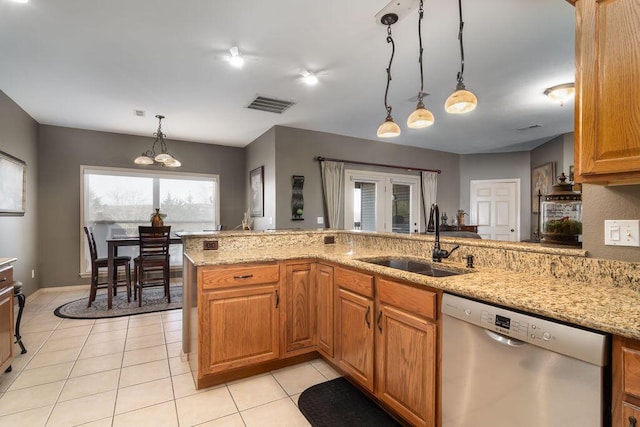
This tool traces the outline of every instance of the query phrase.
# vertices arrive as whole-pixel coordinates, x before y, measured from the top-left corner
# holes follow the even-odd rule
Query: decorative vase
[[[160,208],[156,208],[158,209],[155,209],[155,213],[151,215],[151,223],[152,227],[162,227],[164,224],[163,219],[166,215],[159,212]]]

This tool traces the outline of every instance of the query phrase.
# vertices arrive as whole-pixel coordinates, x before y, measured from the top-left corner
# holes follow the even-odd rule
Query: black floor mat
[[[313,427],[334,427],[345,426],[352,427],[363,426],[388,427],[401,425],[359,390],[342,377],[310,387],[301,394],[298,401],[298,407]]]

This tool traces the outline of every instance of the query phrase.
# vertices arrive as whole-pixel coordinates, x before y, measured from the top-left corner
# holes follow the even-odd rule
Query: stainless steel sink
[[[409,258],[397,257],[382,257],[378,258],[372,258],[360,259],[360,261],[388,267],[423,275],[435,277],[444,277],[470,273],[471,271],[446,267],[446,268],[427,261],[423,261]]]

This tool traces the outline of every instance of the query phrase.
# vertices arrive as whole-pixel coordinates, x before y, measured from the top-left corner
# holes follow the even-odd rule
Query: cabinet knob
[[[637,420],[636,419],[634,416],[629,416],[628,421],[629,419],[629,427],[636,427]]]
[[[381,334],[382,332],[382,324],[381,322],[383,313],[380,311],[378,316],[377,319],[377,325],[380,332]]]

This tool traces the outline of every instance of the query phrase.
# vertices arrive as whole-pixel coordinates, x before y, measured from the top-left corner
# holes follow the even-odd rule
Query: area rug
[[[170,288],[171,296],[171,304],[167,303],[163,288],[159,287],[144,289],[142,307],[138,307],[138,302],[132,299],[130,303],[127,302],[127,297],[126,292],[119,290],[118,295],[113,297],[112,307],[111,311],[107,309],[107,293],[98,294],[91,307],[87,307],[88,301],[88,297],[67,303],[55,309],[54,313],[57,317],[76,319],[94,319],[127,316],[182,308],[182,286],[173,286]]]
[[[402,426],[398,422],[383,410],[373,401],[344,378],[342,377],[327,382],[315,385],[303,391],[298,400],[299,409],[313,427],[339,427],[374,426],[378,427],[395,426]]]

